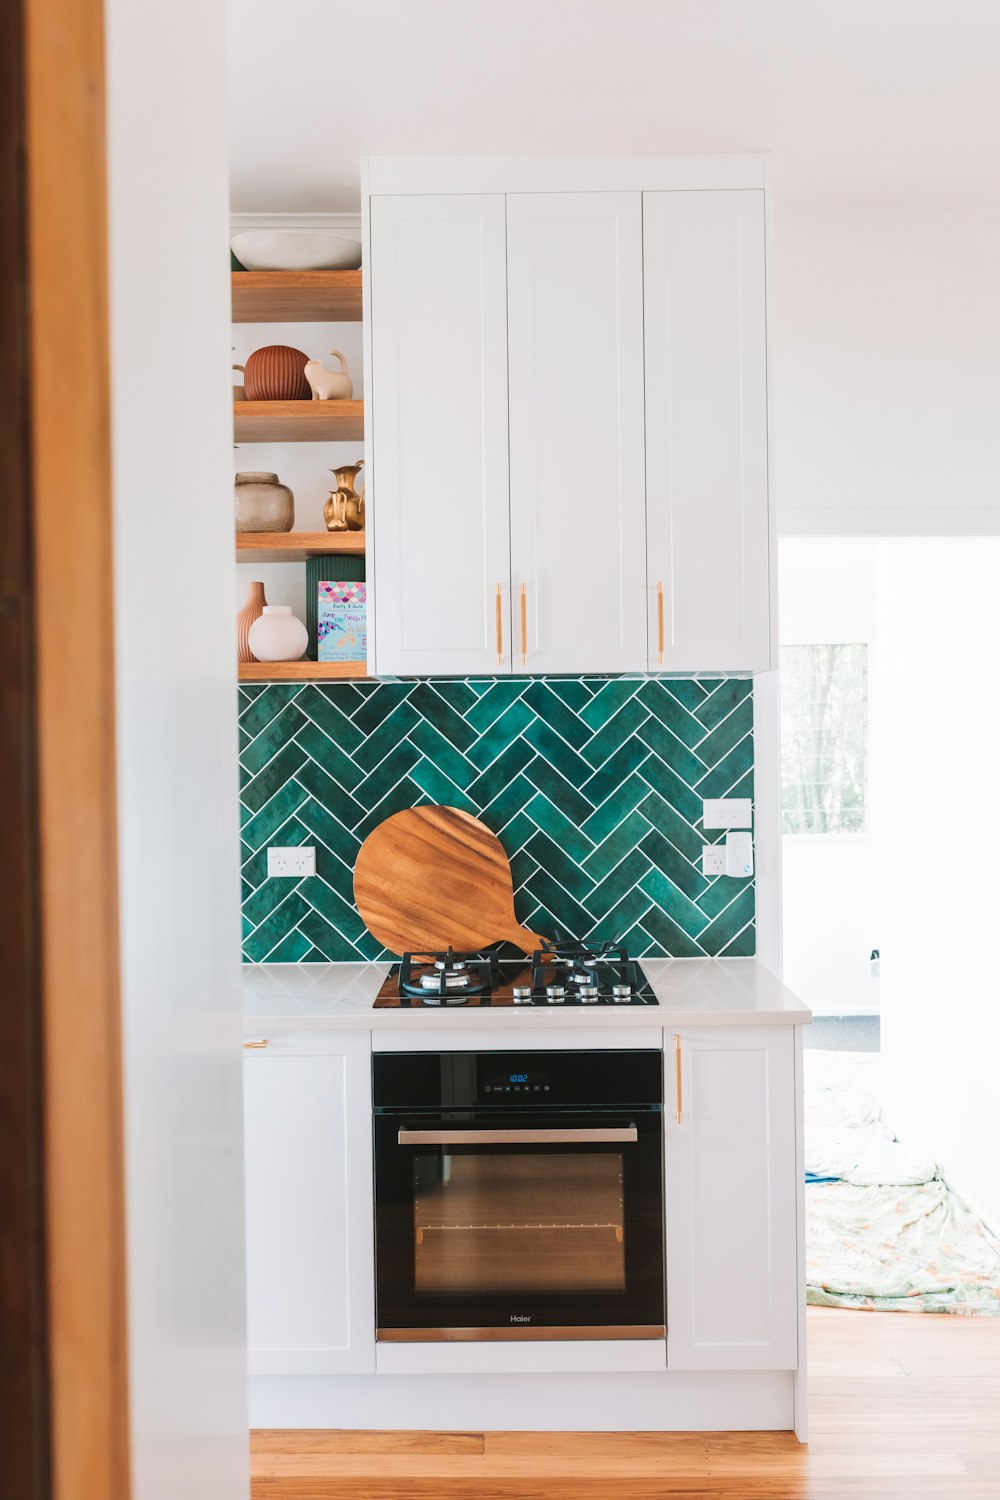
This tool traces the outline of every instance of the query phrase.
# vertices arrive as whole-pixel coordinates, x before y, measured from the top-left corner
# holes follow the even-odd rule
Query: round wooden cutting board
[[[496,836],[477,818],[452,807],[429,805],[401,811],[381,822],[361,845],[354,871],[354,894],[359,913],[372,935],[394,954],[434,952],[452,947],[457,951],[476,951],[504,939],[530,952],[540,946],[540,939],[519,925],[514,912],[512,879],[507,855]]]

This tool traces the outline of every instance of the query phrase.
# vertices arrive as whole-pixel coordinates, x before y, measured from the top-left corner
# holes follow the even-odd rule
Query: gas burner
[[[402,956],[398,978],[398,995],[416,998],[426,1005],[462,1005],[472,996],[490,995],[500,982],[498,963],[495,954],[483,955],[457,952],[450,948],[446,952],[408,953]]]
[[[550,1003],[560,1003],[565,999],[582,1004],[632,1004],[642,982],[636,965],[629,957],[627,949],[610,939],[596,944],[543,942],[542,948],[533,953],[532,990],[536,999]]]

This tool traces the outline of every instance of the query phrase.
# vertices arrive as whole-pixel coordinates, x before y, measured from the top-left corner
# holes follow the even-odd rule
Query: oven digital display
[[[506,1093],[546,1093],[550,1091],[550,1074],[532,1071],[506,1071],[501,1074],[486,1077],[481,1080],[483,1092],[487,1094]]]

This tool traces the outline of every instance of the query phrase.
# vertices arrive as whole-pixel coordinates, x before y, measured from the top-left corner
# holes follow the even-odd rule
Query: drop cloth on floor
[[[806,1183],[806,1204],[808,1301],[812,1304],[881,1310],[950,1312],[964,1314],[1000,1314],[1000,1243],[946,1186],[935,1162],[920,1150],[897,1140],[881,1116],[880,1054],[805,1051],[806,1112],[805,1123],[807,1173],[837,1180]]]

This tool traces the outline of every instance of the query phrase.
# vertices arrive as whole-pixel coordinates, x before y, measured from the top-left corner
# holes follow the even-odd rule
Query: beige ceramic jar
[[[262,615],[251,624],[248,634],[248,647],[257,661],[268,662],[296,661],[302,657],[308,644],[308,633],[306,627],[292,612],[290,606],[264,606]]]
[[[291,489],[280,483],[276,473],[244,471],[236,474],[234,491],[235,501],[235,528],[237,532],[286,532],[292,529],[294,522],[294,499]]]

